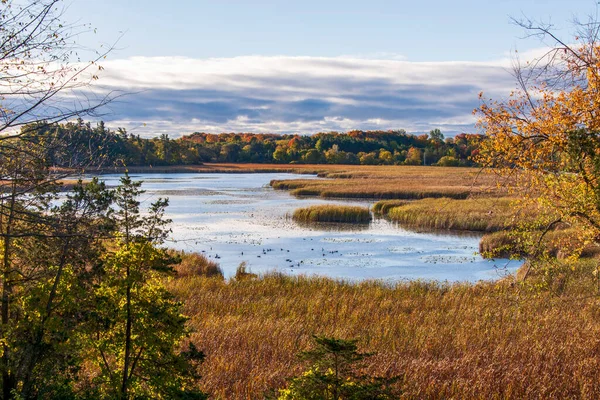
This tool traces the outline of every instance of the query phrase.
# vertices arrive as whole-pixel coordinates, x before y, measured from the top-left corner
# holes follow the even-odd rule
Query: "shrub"
[[[357,352],[356,340],[345,340],[334,338],[314,336],[315,346],[312,350],[301,353],[302,358],[312,363],[311,367],[298,377],[291,379],[288,388],[280,390],[279,400],[340,400],[344,399],[361,400],[385,400],[395,398],[393,392],[388,386],[398,379],[375,378],[357,374],[356,369],[360,362],[371,354]]]

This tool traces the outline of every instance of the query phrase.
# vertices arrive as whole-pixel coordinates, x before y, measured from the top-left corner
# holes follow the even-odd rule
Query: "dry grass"
[[[376,214],[382,216],[386,216],[392,208],[402,206],[408,204],[408,200],[381,200],[377,202],[372,206],[372,211]]]
[[[345,166],[331,165],[314,165],[304,164],[300,165],[282,164],[270,164],[250,163],[246,164],[236,163],[206,163],[199,165],[159,166],[116,167],[104,168],[97,170],[88,170],[87,173],[122,173],[126,171],[130,173],[258,173],[283,172],[313,174],[324,173],[328,171],[336,171]]]
[[[195,331],[191,339],[208,354],[203,375],[203,386],[218,399],[238,399],[261,398],[266,390],[284,386],[286,378],[299,373],[303,366],[295,355],[310,346],[312,334],[360,339],[361,350],[376,352],[368,361],[365,372],[374,375],[404,375],[403,398],[411,399],[432,398],[489,399],[528,398],[551,399],[600,398],[600,308],[591,271],[595,263],[581,263],[574,271],[554,269],[561,285],[548,285],[550,275],[543,273],[526,288],[507,282],[451,285],[420,282],[401,283],[392,285],[370,282],[350,284],[323,278],[288,277],[276,274],[257,279],[227,282],[201,277],[174,280],[170,288],[185,304],[187,314],[192,316],[190,325]]]
[[[204,255],[197,253],[187,253],[174,251],[173,254],[180,257],[181,261],[173,266],[179,278],[188,278],[197,276],[212,277],[223,279],[223,272],[216,262],[208,260]]]
[[[562,258],[575,252],[580,253],[580,257],[584,258],[597,257],[600,253],[600,246],[592,244],[584,244],[578,231],[574,229],[559,229],[545,233],[539,245],[546,251],[549,256],[554,257]],[[479,251],[484,257],[493,258],[495,257],[508,258],[512,256],[519,257],[525,256],[527,252],[523,249],[521,244],[522,240],[516,233],[507,231],[500,231],[486,234],[482,238],[479,245]],[[531,236],[536,244],[542,233],[535,231]]]
[[[372,218],[369,209],[365,207],[336,205],[316,205],[308,207],[300,208],[295,210],[292,217],[294,221],[304,223],[322,222],[323,223],[366,223],[370,222]]]
[[[325,180],[296,179],[292,180],[272,180],[271,185],[274,189],[291,190],[291,194],[298,196],[318,196],[328,198],[364,198],[387,199],[414,199],[447,197],[457,199],[464,199],[470,197],[497,196],[503,192],[496,186],[494,178],[491,174],[483,174],[477,169],[467,168],[391,166],[330,166],[327,170],[319,172],[319,176],[329,178]]]
[[[502,258],[521,257],[523,253],[516,248],[516,242],[513,236],[507,231],[499,231],[485,234],[481,239],[479,245],[479,253],[485,258]]]
[[[234,277],[235,280],[240,281],[248,279],[254,279],[258,277],[258,275],[249,271],[247,267],[247,263],[246,262],[242,262],[236,269],[236,273]]]
[[[527,219],[532,217],[532,214],[522,212],[516,216],[511,198],[481,198],[461,200],[444,198],[440,199],[424,199],[393,208],[388,211],[387,216],[392,220],[406,226],[424,229],[440,229],[463,230],[491,232],[511,228]]]

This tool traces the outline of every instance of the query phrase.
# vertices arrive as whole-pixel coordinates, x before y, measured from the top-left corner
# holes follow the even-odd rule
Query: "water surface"
[[[291,274],[315,274],[350,280],[374,279],[391,280],[417,279],[459,281],[472,281],[496,279],[517,268],[519,263],[502,260],[484,260],[477,253],[480,235],[474,234],[461,235],[445,233],[421,233],[403,229],[384,219],[376,219],[370,225],[340,229],[330,225],[318,227],[300,226],[288,217],[296,208],[316,204],[335,203],[371,207],[372,201],[327,200],[311,198],[297,199],[285,191],[277,191],[268,186],[271,179],[314,178],[309,176],[283,173],[237,174],[187,174],[133,174],[132,179],[144,181],[143,188],[147,192],[141,197],[144,206],[160,197],[168,197],[170,201],[166,216],[173,220],[172,231],[168,246],[181,250],[200,252],[219,263],[226,277],[233,276],[240,262],[246,262],[252,272],[261,273],[276,270]],[[119,175],[102,175],[108,185],[117,185]]]

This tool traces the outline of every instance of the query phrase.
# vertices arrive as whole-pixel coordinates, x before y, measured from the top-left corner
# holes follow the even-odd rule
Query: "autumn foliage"
[[[581,35],[575,37],[574,45],[567,45],[545,27],[537,27],[529,23],[526,28],[555,42],[556,46],[540,58],[516,69],[520,89],[511,93],[507,101],[496,101],[482,97],[482,103],[477,112],[480,118],[479,124],[490,140],[482,142],[481,150],[476,159],[485,166],[493,168],[503,177],[511,177],[511,188],[523,198],[521,206],[530,207],[533,203],[542,210],[536,223],[522,228],[526,231],[537,232],[538,239],[546,232],[559,228],[572,227],[582,244],[571,253],[574,257],[584,247],[597,241],[600,236],[600,112],[600,44],[596,39],[597,22],[579,25]],[[534,246],[540,240],[531,240]]]

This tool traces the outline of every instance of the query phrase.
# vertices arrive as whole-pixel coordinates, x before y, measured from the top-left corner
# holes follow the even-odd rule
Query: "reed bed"
[[[376,178],[370,179],[344,179],[330,180],[272,180],[270,184],[274,189],[285,190],[290,190],[290,194],[297,196],[316,196],[324,198],[347,198],[380,199],[416,199],[448,197],[458,199],[465,199],[472,195],[482,195],[482,190],[461,186],[425,186],[420,183],[409,184]]]
[[[358,223],[362,224],[370,222],[372,218],[369,208],[356,206],[332,205],[315,205],[310,207],[300,208],[295,210],[292,217],[294,221],[304,223]]]
[[[197,253],[189,253],[176,251],[172,251],[172,255],[181,259],[178,263],[173,266],[178,278],[186,278],[200,276],[224,279],[224,276],[222,270],[216,262],[208,260],[207,256]]]
[[[438,198],[445,197],[457,199],[463,199],[471,197],[483,197],[498,196],[505,193],[502,189],[495,185],[494,177],[479,170],[470,168],[414,167],[404,166],[346,166],[344,170],[338,166],[318,173],[319,177],[328,178],[323,180],[297,179],[271,181],[271,186],[276,189],[283,190],[290,190],[292,195],[301,196],[319,196],[325,198],[362,198],[385,199],[407,199]]]
[[[392,208],[402,206],[407,204],[407,200],[380,200],[373,205],[372,208],[373,213],[377,215],[383,216],[387,215]]]
[[[413,202],[400,206],[391,208],[387,214],[391,220],[403,225],[425,229],[438,229],[461,230],[492,232],[511,228],[533,217],[533,213],[522,211],[516,214],[510,198],[483,198],[460,200],[444,198],[440,199],[425,199]]]
[[[301,372],[304,366],[295,354],[310,347],[312,334],[359,339],[360,350],[377,354],[366,361],[364,373],[376,376],[401,376],[400,387],[403,399],[488,399],[529,398],[552,399],[575,398],[600,398],[600,357],[597,350],[600,346],[600,304],[597,300],[596,283],[591,272],[596,263],[589,262],[578,265],[574,272],[567,265],[558,290],[543,290],[548,274],[531,275],[532,282],[525,287],[507,280],[493,283],[463,284],[412,282],[390,284],[375,282],[349,283],[324,278],[290,277],[279,274],[271,274],[257,279],[226,282],[198,276],[187,279],[176,279],[169,284],[172,292],[184,302],[192,333],[191,340],[207,353],[207,358],[203,368],[203,387],[217,399],[237,399],[262,398],[269,389],[285,387],[286,379]]]
[[[85,172],[90,173],[95,173],[99,174],[106,173],[123,173],[127,171],[130,173],[257,173],[286,172],[304,174],[326,174],[330,172],[339,171],[348,166],[332,165],[320,165],[300,164],[296,165],[288,164],[269,164],[249,163],[245,164],[239,163],[202,163],[204,164],[188,165],[158,166],[137,166],[107,167],[96,169],[90,169]]]

